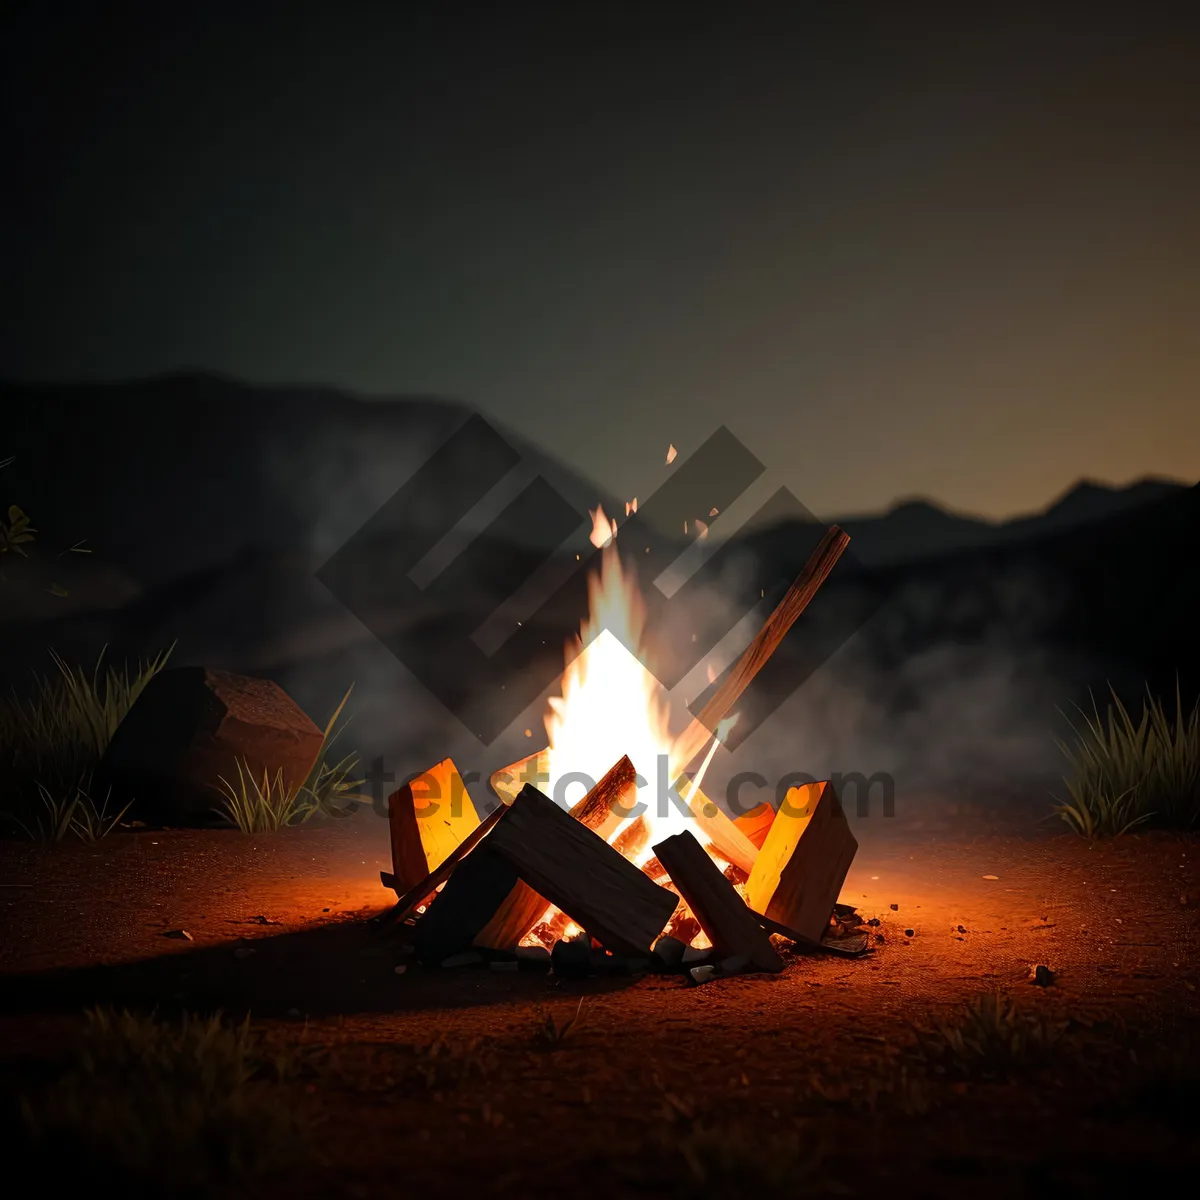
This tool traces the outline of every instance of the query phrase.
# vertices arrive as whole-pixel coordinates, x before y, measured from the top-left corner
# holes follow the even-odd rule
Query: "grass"
[[[22,1099],[20,1109],[23,1144],[43,1190],[100,1181],[117,1187],[123,1196],[229,1196],[303,1160],[304,1129],[279,1085],[280,1065],[253,1035],[248,1024],[228,1025],[219,1018],[184,1017],[180,1024],[123,1012],[97,1010],[88,1013],[80,1044],[62,1074],[50,1084]]]
[[[1080,710],[1080,724],[1070,721],[1072,740],[1056,740],[1070,767],[1063,780],[1068,794],[1053,810],[1073,830],[1088,838],[1116,836],[1146,824],[1175,829],[1194,829],[1200,820],[1200,701],[1185,713],[1177,685],[1173,716],[1162,701],[1147,691],[1138,720],[1114,692],[1104,718],[1093,700],[1092,715]]]
[[[90,780],[115,731],[147,683],[165,667],[173,647],[146,661],[119,669],[105,664],[103,650],[91,672],[70,665],[51,651],[55,672],[35,676],[32,695],[25,700],[14,695],[0,704],[0,743],[4,748],[4,759],[0,766],[0,816],[29,835],[53,841],[72,834],[90,840],[106,835],[117,823],[121,814],[112,819],[107,810],[107,800],[99,802],[90,795]]]
[[[935,1022],[931,1030],[916,1030],[918,1054],[936,1074],[964,1080],[989,1080],[1007,1078],[1044,1067],[1054,1054],[1062,1048],[1067,1025],[1051,1021],[1042,1014],[1019,1005],[1005,993],[997,991],[982,994],[962,1006],[951,1019]]]
[[[344,727],[337,724],[352,691],[352,686],[345,694],[327,723],[318,755],[306,781],[297,787],[288,786],[281,769],[273,778],[264,773],[260,779],[242,759],[236,763],[238,775],[236,782],[222,776],[219,783],[220,805],[215,811],[230,824],[247,834],[270,832],[305,822],[315,815],[342,817],[352,815],[358,804],[369,799],[356,790],[364,780],[350,778],[357,765],[357,755],[351,753],[335,761],[331,761],[330,748]]]
[[[534,1031],[534,1044],[545,1049],[556,1049],[562,1046],[572,1034],[580,1028],[583,999],[581,995],[576,1011],[560,1021],[539,1005],[535,1010]]]

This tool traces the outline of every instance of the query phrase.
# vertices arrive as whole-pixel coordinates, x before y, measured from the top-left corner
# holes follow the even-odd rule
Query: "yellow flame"
[[[647,807],[643,815],[651,835],[634,859],[640,866],[653,857],[653,844],[687,828],[703,842],[710,840],[698,824],[667,799],[658,799],[659,756],[670,757],[669,711],[663,689],[648,669],[643,642],[644,610],[634,576],[626,575],[615,545],[606,545],[599,575],[589,578],[589,615],[575,644],[567,649],[569,661],[562,680],[561,696],[551,698],[547,716],[549,793],[559,803],[569,805],[581,798],[587,786],[572,775],[596,782],[625,754],[629,757],[644,786],[639,798]],[[623,819],[612,840],[629,824]]]
[[[605,547],[615,538],[617,531],[617,524],[615,519],[610,520],[606,515],[602,506],[598,505],[595,510],[589,510],[594,525],[589,539],[595,547]]]

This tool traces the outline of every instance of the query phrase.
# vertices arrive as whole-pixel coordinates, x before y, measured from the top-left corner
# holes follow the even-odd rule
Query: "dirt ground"
[[[297,1051],[305,1067],[281,1087],[313,1123],[311,1165],[262,1189],[269,1195],[664,1195],[712,1191],[729,1195],[1098,1196],[1167,1185],[1200,1167],[1200,1143],[1187,1107],[1197,1096],[1200,893],[1200,841],[1152,833],[1094,845],[1032,819],[1030,807],[935,804],[907,821],[859,821],[860,848],[841,898],[880,923],[871,955],[858,960],[790,954],[784,974],[743,976],[694,986],[679,976],[640,975],[575,982],[477,967],[397,970],[397,938],[367,922],[389,902],[377,874],[388,865],[385,823],[369,815],[254,838],[223,831],[120,832],[98,846],[0,844],[0,1054],[10,1088],[61,1054],[86,1005],[251,1014],[257,1029]],[[972,1077],[919,1052],[913,1032],[950,1019],[975,995],[998,989],[1066,1032],[1053,1050],[1014,1070]],[[580,1012],[577,1025],[560,1045],[540,1045],[538,1027]],[[1058,973],[1053,987],[1036,987],[1027,977],[1038,962]]]

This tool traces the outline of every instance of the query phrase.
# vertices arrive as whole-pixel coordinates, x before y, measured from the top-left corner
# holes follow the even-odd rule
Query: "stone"
[[[653,948],[653,955],[666,967],[672,969],[677,968],[682,962],[687,947],[683,941],[670,935],[664,935],[655,942]]]
[[[137,816],[153,823],[169,825],[205,825],[221,823],[222,778],[237,788],[239,762],[259,781],[281,774],[286,788],[295,789],[304,784],[317,759],[323,739],[322,731],[275,682],[203,667],[182,667],[164,670],[149,681],[117,729],[96,771],[99,794],[110,792],[114,803],[132,803]]]

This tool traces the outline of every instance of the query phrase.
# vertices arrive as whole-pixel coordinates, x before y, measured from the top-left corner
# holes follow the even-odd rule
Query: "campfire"
[[[791,789],[776,812],[768,803],[732,819],[700,791],[709,762],[736,718],[734,707],[830,573],[850,539],[831,526],[782,600],[701,711],[677,737],[670,734],[667,700],[648,666],[642,596],[616,551],[617,523],[596,508],[591,542],[602,549],[600,571],[589,579],[589,611],[545,719],[548,746],[493,775],[489,784],[502,803],[482,819],[455,765],[447,758],[388,798],[393,870],[381,878],[399,897],[386,920],[402,924],[420,961],[444,965],[489,961],[499,968],[542,963],[562,975],[657,966],[689,970],[696,981],[746,970],[781,971],[780,946],[848,955],[865,952],[866,940],[853,909],[836,902],[857,846],[835,792],[828,781]],[[638,791],[658,787],[653,801],[639,803]]]

